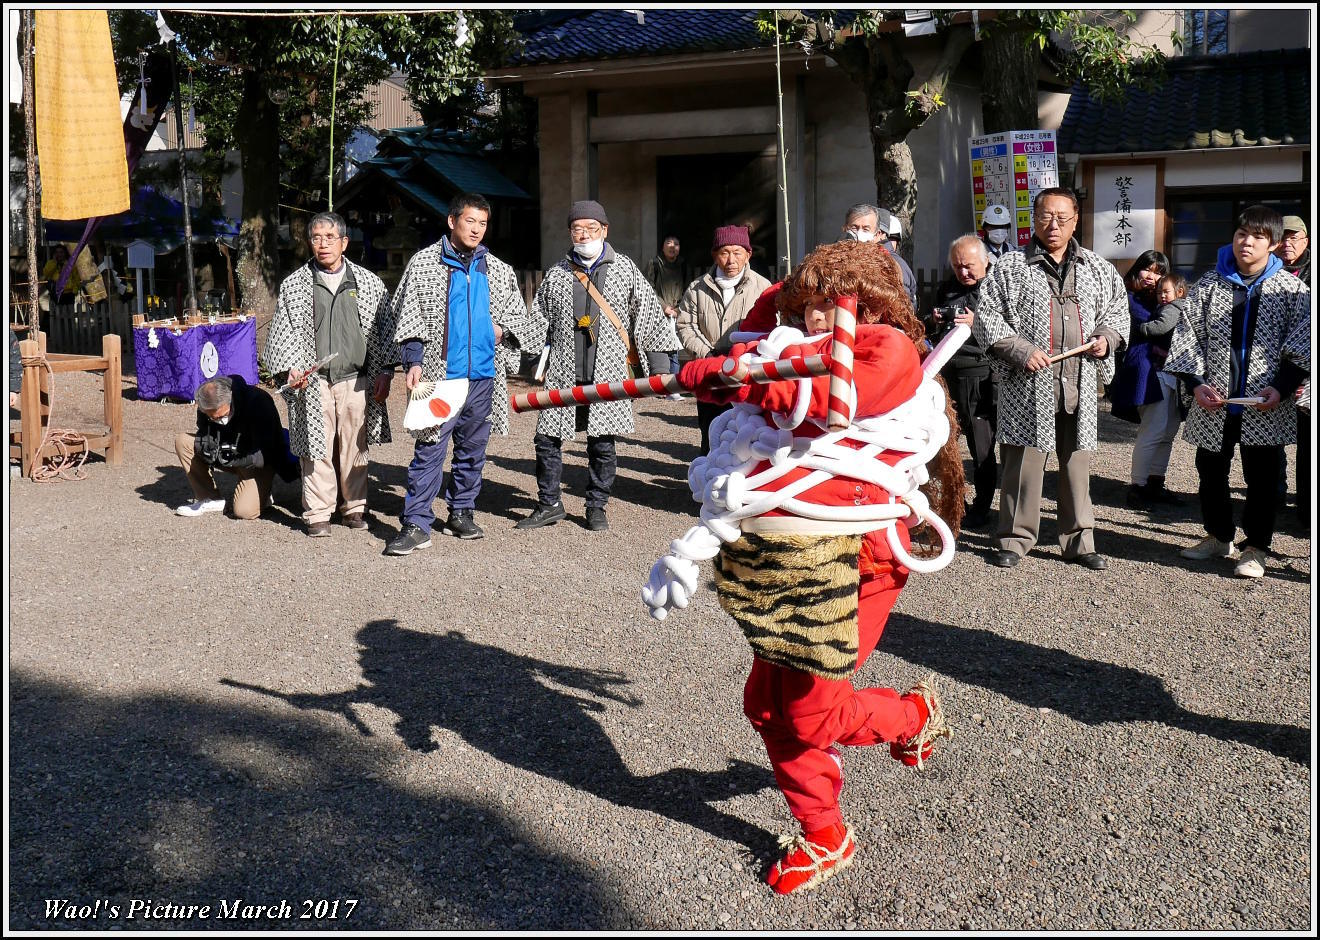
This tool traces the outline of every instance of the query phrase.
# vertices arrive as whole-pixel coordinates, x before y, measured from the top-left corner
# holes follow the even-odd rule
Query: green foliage
[[[455,45],[458,12],[320,15],[292,17],[255,17],[193,14],[166,10],[165,19],[178,36],[185,110],[190,100],[208,153],[221,154],[234,147],[245,76],[256,72],[262,88],[279,109],[281,174],[287,203],[308,206],[323,202],[330,157],[330,127],[333,119],[337,151],[356,126],[368,121],[370,105],[360,99],[368,88],[399,70],[406,74],[409,93],[421,114],[452,98],[477,95],[480,71],[507,51],[513,33],[510,13],[498,10],[465,11],[469,39],[461,48]],[[158,41],[153,11],[119,10],[110,15],[122,88],[126,90],[137,82],[137,50]]]

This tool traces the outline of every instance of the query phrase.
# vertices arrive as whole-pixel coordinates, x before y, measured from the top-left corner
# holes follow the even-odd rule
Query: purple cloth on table
[[[168,397],[186,401],[192,401],[197,388],[205,381],[216,376],[239,374],[252,386],[258,383],[255,317],[244,322],[208,324],[187,328],[177,335],[167,327],[154,327],[158,345],[152,349],[149,338],[150,328],[134,328],[134,347],[139,399],[156,400]]]

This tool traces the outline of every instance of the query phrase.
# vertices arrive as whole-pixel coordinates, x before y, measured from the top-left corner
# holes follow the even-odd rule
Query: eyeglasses
[[[1308,237],[1305,233],[1299,232],[1294,232],[1292,235],[1286,236],[1281,240],[1285,243],[1292,244],[1298,244],[1308,239]]]
[[[309,242],[314,245],[328,245],[347,238],[347,236],[341,236],[342,235],[315,235],[309,236]]]
[[[1062,227],[1077,217],[1075,214],[1066,216],[1054,213],[1043,213],[1035,217],[1036,221],[1046,228],[1055,223]]]
[[[571,236],[576,237],[592,237],[600,233],[603,228],[599,225],[595,225],[590,227],[575,226],[570,229]]]

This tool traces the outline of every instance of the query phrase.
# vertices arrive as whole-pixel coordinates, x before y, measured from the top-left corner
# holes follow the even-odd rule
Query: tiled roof
[[[1304,48],[1223,55],[1170,58],[1163,83],[1153,91],[1133,89],[1121,100],[1102,103],[1076,85],[1059,132],[1059,152],[1098,154],[1310,143],[1310,52]]]
[[[514,62],[529,65],[705,51],[710,52],[754,48],[768,44],[757,32],[755,22],[758,11],[718,8],[701,10],[642,9],[643,23],[638,25],[636,13],[617,9],[563,11],[521,15],[515,18],[515,27],[523,37],[525,46]]]

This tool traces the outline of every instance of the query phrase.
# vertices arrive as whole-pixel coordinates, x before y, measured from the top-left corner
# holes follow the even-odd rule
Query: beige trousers
[[[238,478],[233,498],[233,511],[237,519],[254,519],[259,517],[263,506],[270,496],[274,474],[273,468],[263,467],[253,470],[224,470]],[[212,500],[221,498],[212,473],[212,466],[195,454],[195,435],[188,433],[181,433],[176,436],[176,453],[185,472],[196,500]]]
[[[1036,448],[1001,444],[1001,461],[1003,466],[997,539],[999,548],[1023,556],[1037,544],[1040,526],[1040,502],[1048,453]],[[1058,537],[1064,559],[1095,552],[1093,507],[1089,495],[1090,451],[1076,449],[1077,417],[1059,412],[1055,417],[1056,453],[1059,464],[1057,504]]]
[[[366,503],[368,471],[366,415],[369,380],[360,374],[355,379],[338,382],[323,389],[321,404],[327,459],[317,460],[301,459],[304,518],[308,524],[329,521],[338,500],[340,516],[364,511]]]

